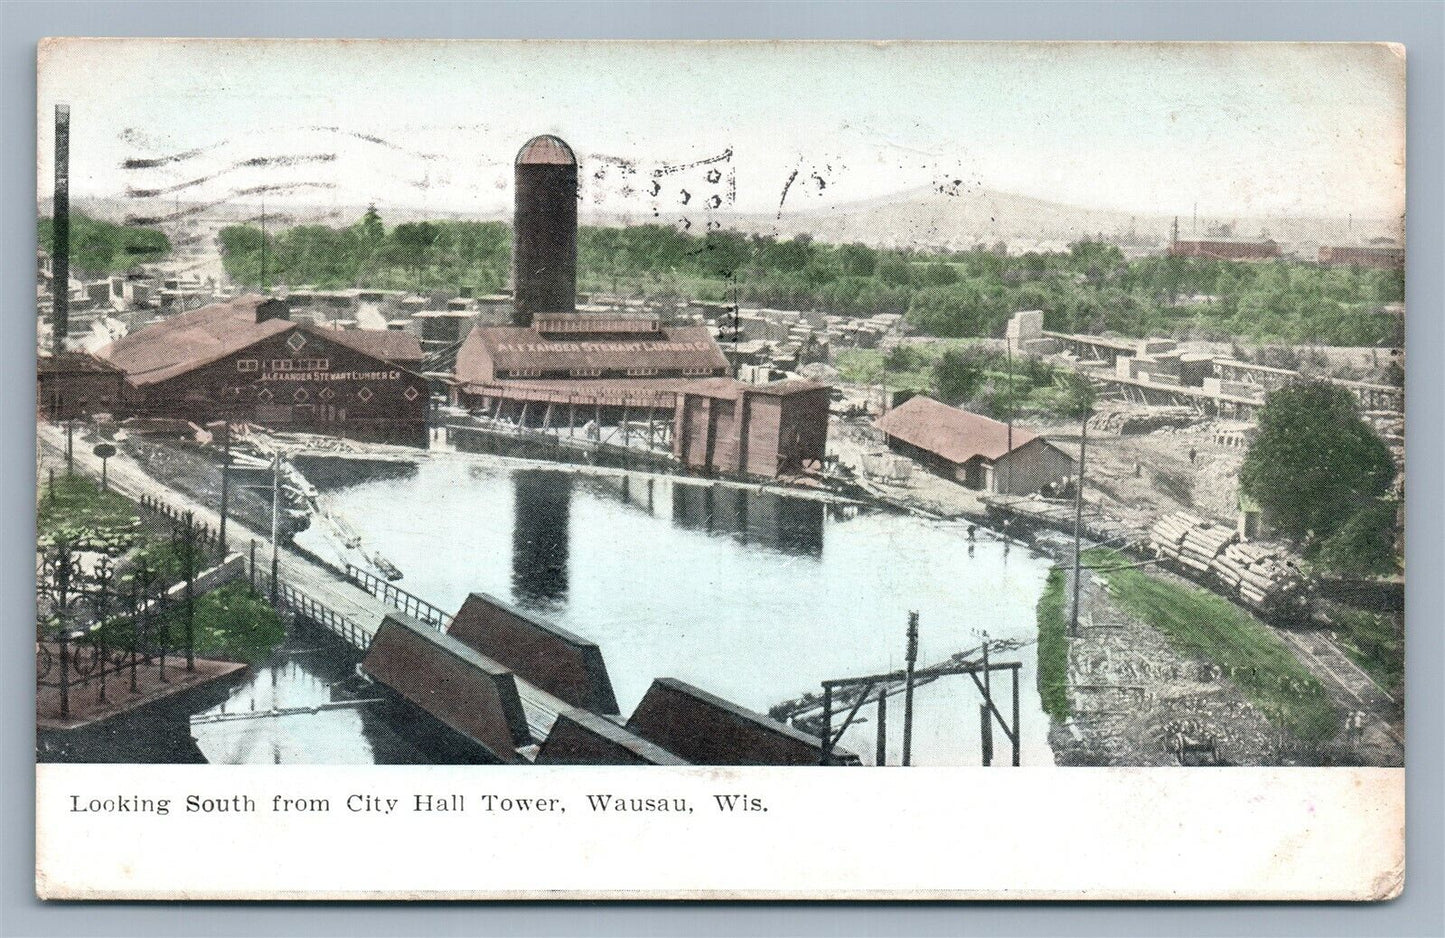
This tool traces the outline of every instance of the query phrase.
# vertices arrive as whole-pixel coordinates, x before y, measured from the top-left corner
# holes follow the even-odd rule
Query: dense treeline
[[[79,212],[70,215],[70,264],[72,276],[80,278],[95,277],[125,272],[140,264],[161,259],[170,251],[170,243],[162,232],[151,228],[121,226],[93,219]],[[38,219],[37,233],[39,246],[53,255],[53,220],[48,217]]]
[[[1066,416],[1071,410],[1079,391],[1067,381],[1072,373],[1032,356],[1010,356],[998,348],[967,341],[943,341],[926,344],[901,344],[889,350],[841,349],[835,359],[840,376],[849,383],[884,386],[900,401],[916,394],[926,394],[945,403],[1000,420],[1013,416]]]
[[[646,225],[624,228],[582,228],[579,234],[579,286],[583,291],[728,301],[864,316],[882,312],[905,314],[917,333],[943,337],[998,336],[1013,311],[1042,308],[1047,328],[1061,331],[1114,332],[1293,344],[1396,345],[1402,340],[1400,318],[1376,312],[1383,304],[1403,301],[1403,276],[1399,272],[1336,268],[1283,260],[1257,264],[1164,257],[1128,260],[1112,245],[1084,240],[1065,253],[1010,256],[983,249],[932,253],[819,243],[803,235],[788,240],[719,230],[696,236],[670,226]],[[386,228],[374,210],[344,230],[302,225],[267,237],[267,282],[336,287],[497,290],[507,285],[511,229],[503,222],[416,222]],[[231,227],[220,233],[228,272],[241,283],[259,283],[261,232],[254,227]]]

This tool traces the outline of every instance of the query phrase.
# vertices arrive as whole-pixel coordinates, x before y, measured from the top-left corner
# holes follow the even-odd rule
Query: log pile
[[[1195,577],[1214,581],[1243,603],[1260,612],[1275,613],[1298,606],[1306,600],[1306,583],[1289,556],[1276,548],[1254,544],[1238,543],[1236,531],[1222,525],[1214,524],[1182,510],[1161,517],[1150,530],[1150,545],[1156,557],[1168,560],[1179,570]]]
[[[1277,549],[1255,544],[1231,544],[1215,564],[1215,573],[1222,583],[1234,590],[1245,603],[1261,611],[1278,612],[1285,608],[1298,605],[1303,601],[1306,591],[1304,579],[1290,557]]]
[[[1180,429],[1186,428],[1198,422],[1200,416],[1190,407],[1165,406],[1133,407],[1099,411],[1088,419],[1089,432],[1112,435],[1125,435],[1142,434],[1165,428]]]

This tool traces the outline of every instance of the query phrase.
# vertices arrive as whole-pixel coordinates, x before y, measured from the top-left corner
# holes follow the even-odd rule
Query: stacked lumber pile
[[[1279,549],[1263,545],[1239,543],[1233,529],[1207,521],[1189,513],[1180,511],[1161,517],[1150,530],[1150,546],[1156,556],[1168,560],[1178,569],[1197,578],[1212,579],[1245,604],[1260,612],[1276,612],[1299,605],[1306,599],[1306,583],[1291,558]]]

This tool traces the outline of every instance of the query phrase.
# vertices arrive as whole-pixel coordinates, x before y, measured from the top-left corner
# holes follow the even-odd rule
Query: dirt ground
[[[1391,720],[1371,719],[1354,731],[1345,720],[1358,704],[1326,678],[1325,686],[1343,718],[1339,734],[1321,746],[1306,745],[1268,718],[1217,668],[1179,653],[1159,631],[1118,609],[1097,575],[1085,573],[1081,589],[1079,634],[1070,640],[1069,675],[1070,720],[1051,725],[1050,742],[1057,764],[1072,766],[1102,765],[1169,766],[1181,764],[1175,744],[1180,737],[1195,745],[1215,744],[1213,755],[1186,756],[1186,761],[1227,765],[1403,764],[1403,750]]]

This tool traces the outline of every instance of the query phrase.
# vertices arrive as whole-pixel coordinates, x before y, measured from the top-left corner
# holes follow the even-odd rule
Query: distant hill
[[[1004,241],[1014,253],[1024,250],[1060,248],[1082,238],[1099,237],[1140,249],[1163,248],[1169,241],[1173,216],[1138,214],[1082,207],[988,189],[953,193],[924,188],[821,210],[783,211],[781,217],[765,215],[736,215],[729,226],[745,231],[790,236],[805,233],[819,240],[840,243],[856,241],[877,246],[897,247],[908,246],[957,249]],[[1208,228],[1226,227],[1238,238],[1257,238],[1267,236],[1288,246],[1324,243],[1353,243],[1368,237],[1401,237],[1399,222],[1337,218],[1279,217],[1240,217],[1200,220],[1198,234],[1191,233],[1192,218],[1180,216],[1180,238],[1209,237]]]

